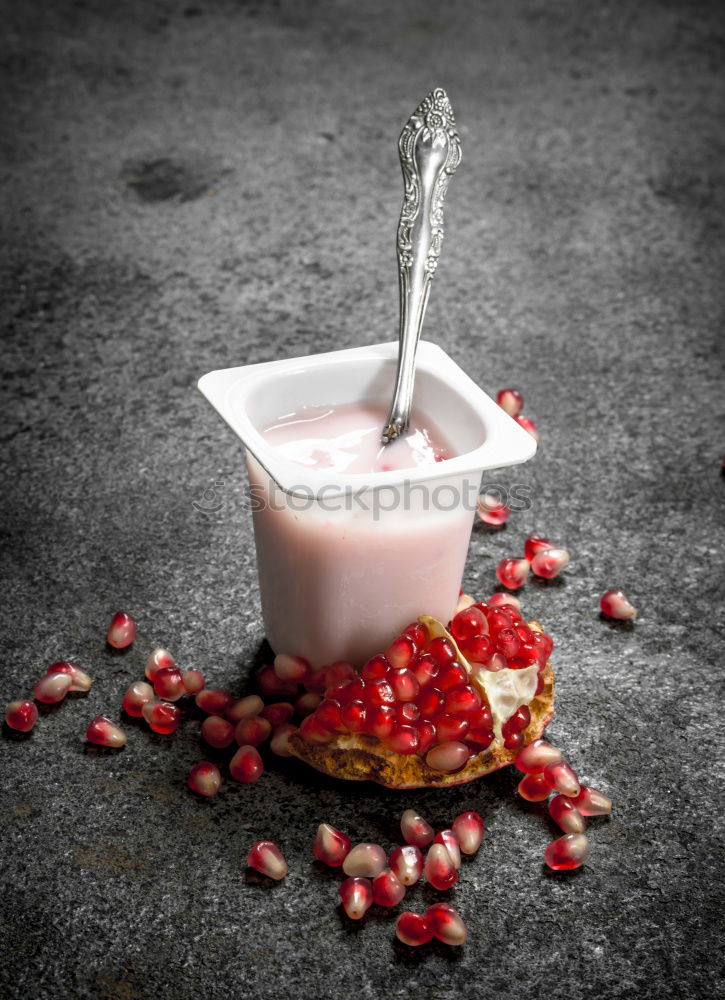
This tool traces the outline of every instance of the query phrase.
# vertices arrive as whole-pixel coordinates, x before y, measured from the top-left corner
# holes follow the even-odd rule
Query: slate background
[[[364,997],[704,997],[721,988],[722,827],[723,495],[723,58],[725,35],[721,4],[704,2],[367,2],[36,2],[7,6],[3,16],[3,340],[2,699],[24,695],[51,659],[75,657],[96,677],[93,692],[46,712],[31,739],[1,736],[3,873],[0,987],[7,998]],[[199,803],[184,788],[185,771],[201,756],[194,717],[171,739],[131,725],[127,749],[112,755],[83,748],[84,725],[97,712],[113,712],[152,645],[164,644],[219,686],[243,687],[262,639],[240,450],[194,387],[199,375],[213,368],[392,339],[397,309],[393,239],[401,193],[395,140],[402,123],[432,85],[447,87],[461,127],[465,157],[447,198],[447,235],[426,328],[491,394],[507,383],[521,387],[543,438],[537,459],[498,482],[526,484],[534,502],[498,533],[475,530],[464,584],[477,595],[491,592],[497,560],[520,550],[529,531],[549,534],[570,548],[573,563],[559,582],[525,586],[523,607],[556,637],[557,712],[549,732],[584,776],[615,797],[614,816],[592,824],[590,863],[578,873],[558,877],[542,868],[542,849],[554,833],[541,808],[516,801],[513,772],[450,791],[400,794],[327,782],[299,766],[274,761],[256,787],[227,786],[217,800]],[[488,839],[452,894],[471,930],[465,948],[409,951],[393,940],[393,915],[378,912],[352,927],[336,907],[336,878],[310,864],[309,845],[318,821],[329,820],[358,838],[393,843],[398,814],[413,804],[441,826],[466,807],[485,814]],[[278,887],[247,879],[242,861],[252,840],[271,835],[284,847],[292,872]],[[600,621],[597,596],[611,585],[624,587],[641,611],[634,627]],[[141,635],[130,652],[113,656],[103,645],[106,622],[119,607],[138,617]],[[415,910],[428,898],[420,888],[408,898]]]

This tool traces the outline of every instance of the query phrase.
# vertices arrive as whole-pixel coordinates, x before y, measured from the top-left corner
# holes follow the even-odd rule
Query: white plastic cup
[[[459,454],[442,463],[369,475],[332,473],[328,470],[304,467],[283,457],[263,438],[261,430],[304,407],[333,406],[363,401],[388,406],[397,363],[397,342],[211,372],[198,381],[200,390],[245,444],[263,616],[267,637],[274,651],[304,656],[317,668],[342,659],[359,666],[375,653],[383,652],[395,634],[423,613],[448,622],[457,604],[482,471],[521,463],[535,454],[536,442],[462,371],[439,346],[421,341],[418,352],[414,407],[437,427]]]

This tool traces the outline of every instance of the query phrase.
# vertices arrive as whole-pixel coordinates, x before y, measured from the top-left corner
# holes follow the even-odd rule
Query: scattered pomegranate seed
[[[131,684],[124,695],[122,702],[122,708],[128,716],[138,718],[143,716],[143,708],[145,704],[153,702],[154,698],[154,691],[151,685],[143,681],[138,681]]]
[[[451,888],[458,879],[458,871],[455,866],[448,850],[443,844],[433,843],[428,850],[425,860],[423,873],[426,881],[435,889],[444,890]]]
[[[89,691],[92,685],[92,678],[76,664],[70,661],[59,661],[50,665],[46,672],[46,676],[58,673],[65,673],[71,677],[71,685],[69,689],[69,693],[85,693]]]
[[[618,620],[626,620],[636,617],[637,611],[621,590],[615,589],[605,591],[600,600],[600,605],[602,613],[607,617]]]
[[[93,744],[106,747],[119,748],[123,747],[127,741],[127,737],[123,730],[111,720],[102,715],[97,715],[89,724],[86,731],[86,740]]]
[[[205,688],[205,678],[202,672],[195,669],[182,672],[182,679],[186,692],[190,695],[195,695]]]
[[[576,807],[583,816],[597,816],[610,814],[612,810],[612,800],[602,792],[590,786],[582,785],[579,794],[571,799],[572,804]]]
[[[433,827],[421,816],[414,809],[408,809],[402,814],[400,824],[403,837],[407,844],[410,844],[420,848],[425,847],[433,841],[435,834]]]
[[[164,735],[171,735],[178,727],[181,715],[177,706],[165,702],[158,701],[146,703],[142,709],[143,718],[154,732]]]
[[[530,563],[538,553],[552,549],[556,547],[553,542],[544,537],[533,534],[527,537],[524,544],[524,556]]]
[[[285,859],[280,850],[273,841],[257,841],[249,851],[247,858],[247,865],[264,875],[278,881],[284,878],[288,872],[288,866]]]
[[[518,589],[525,583],[530,571],[530,563],[525,559],[506,558],[500,562],[496,569],[496,575],[500,583],[504,586],[510,589]]]
[[[483,523],[492,526],[501,526],[507,521],[511,513],[510,508],[495,496],[491,494],[481,494],[477,500],[477,512],[480,519]]]
[[[17,700],[9,703],[7,707],[5,718],[6,724],[11,728],[20,732],[28,732],[32,730],[38,719],[38,709],[32,700]]]
[[[514,418],[518,424],[538,442],[540,442],[540,437],[535,423],[532,419],[522,415],[519,415]]]
[[[256,782],[264,771],[263,761],[256,748],[251,745],[240,746],[232,758],[229,764],[230,773],[235,780],[242,783],[251,783]]]
[[[405,896],[407,890],[395,873],[387,868],[372,880],[372,889],[374,902],[381,906],[389,908],[396,906],[400,903]]]
[[[471,748],[459,741],[449,741],[441,743],[429,750],[426,756],[426,762],[431,769],[445,773],[453,773],[463,768],[471,755]]]
[[[217,749],[222,749],[228,747],[235,740],[235,728],[231,723],[221,717],[212,715],[204,719],[201,725],[201,736],[208,745]]]
[[[62,701],[66,696],[72,685],[72,679],[70,675],[63,673],[46,675],[37,682],[33,691],[34,698],[42,703],[51,704]]]
[[[294,706],[288,702],[278,702],[267,706],[262,710],[261,714],[263,718],[269,721],[274,730],[280,725],[289,722],[292,718],[294,714]]]
[[[470,811],[461,814],[454,819],[452,829],[458,839],[460,849],[464,854],[471,855],[477,852],[483,840],[485,828],[484,820],[478,813]]]
[[[307,692],[320,695],[325,693],[326,685],[326,667],[315,671],[312,671],[304,681],[304,686]]]
[[[523,408],[524,402],[523,396],[519,391],[510,388],[500,390],[497,394],[496,401],[501,408],[512,417],[518,416]]]
[[[584,833],[586,826],[582,815],[569,797],[558,794],[549,801],[549,811],[552,818],[565,833],[574,833],[579,834]]]
[[[177,667],[173,655],[164,648],[157,647],[148,656],[145,667],[145,674],[148,680],[153,681],[156,673],[161,669]]]
[[[131,645],[136,637],[137,627],[133,618],[125,612],[117,612],[113,617],[109,626],[107,637],[107,641],[110,646],[119,649],[124,649]]]
[[[275,673],[280,680],[297,684],[303,683],[310,672],[310,664],[304,658],[285,654],[278,654],[275,658],[273,666]]]
[[[435,903],[426,910],[425,918],[436,938],[447,945],[454,946],[461,946],[467,938],[467,930],[464,922],[456,910],[449,903]]]
[[[351,877],[344,880],[339,887],[339,894],[345,912],[350,919],[357,920],[361,919],[373,903],[372,885],[369,879],[364,877]]]
[[[306,692],[297,698],[294,704],[294,709],[296,714],[301,717],[305,717],[315,711],[322,699],[320,695],[313,692]]]
[[[202,761],[194,765],[189,772],[187,780],[189,787],[196,793],[205,797],[211,797],[215,795],[219,792],[221,785],[221,775],[219,769],[212,763],[206,761]]]
[[[506,605],[508,605],[520,611],[521,605],[519,599],[514,595],[504,592],[496,592],[488,599],[487,604],[490,607],[500,607]]]
[[[403,943],[413,947],[421,946],[429,942],[433,936],[433,932],[428,922],[424,917],[409,911],[400,914],[396,923],[396,936]]]
[[[542,772],[548,764],[556,763],[562,760],[562,755],[560,751],[549,743],[542,739],[537,739],[527,746],[523,748],[516,759],[515,764],[518,770],[526,774],[534,774]]]
[[[281,679],[276,673],[272,665],[263,667],[257,674],[256,681],[258,686],[263,695],[270,697],[289,697],[296,696],[298,692],[298,684],[294,681]]]
[[[195,702],[198,707],[207,714],[220,716],[225,715],[230,706],[235,700],[234,695],[230,691],[205,688],[199,691],[195,697]]]
[[[288,757],[293,756],[289,747],[289,739],[292,734],[297,731],[297,727],[290,723],[284,723],[274,729],[270,742],[270,749],[277,755],[283,757]]]
[[[256,747],[270,737],[272,732],[272,724],[266,719],[260,716],[255,716],[241,719],[233,730],[233,736],[239,746],[251,745]]]
[[[375,878],[385,869],[387,860],[385,852],[379,845],[368,843],[361,843],[352,848],[345,856],[342,867],[346,875],[370,878]]]
[[[536,576],[547,579],[553,579],[569,564],[570,560],[569,553],[563,549],[548,549],[535,555],[531,563],[531,570]]]
[[[153,685],[156,695],[168,701],[177,701],[187,692],[182,677],[181,672],[175,667],[164,667],[155,672],[153,680]]]
[[[580,784],[576,774],[568,764],[563,760],[546,765],[542,773],[544,779],[551,789],[568,797],[574,797],[578,795],[580,791]]]
[[[437,833],[434,839],[433,843],[441,844],[447,849],[455,868],[459,869],[461,865],[461,851],[457,836],[452,829],[447,829]]]
[[[544,852],[544,859],[548,867],[556,871],[571,870],[578,868],[586,861],[589,853],[589,845],[587,837],[583,834],[569,833],[548,844]]]
[[[344,833],[328,824],[323,823],[318,826],[317,834],[313,843],[312,852],[316,859],[331,867],[338,867],[342,865],[351,848],[351,840]]]
[[[421,850],[411,843],[394,848],[391,852],[389,860],[389,867],[404,886],[409,886],[417,882],[422,875],[424,859]]]
[[[226,707],[225,714],[227,720],[235,724],[246,718],[250,718],[260,714],[263,710],[265,706],[263,700],[257,695],[250,695],[234,701]]]
[[[533,802],[545,801],[551,793],[551,787],[545,779],[542,773],[527,774],[518,784],[518,792],[525,800]]]

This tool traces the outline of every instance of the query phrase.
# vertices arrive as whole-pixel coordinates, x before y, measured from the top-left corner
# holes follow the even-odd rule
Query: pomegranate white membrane
[[[425,613],[447,622],[456,608],[482,471],[523,462],[535,452],[536,443],[437,346],[420,342],[416,380],[416,407],[408,435],[383,448],[380,437],[395,376],[397,344],[387,344],[209,373],[200,382],[200,389],[245,443],[264,626],[274,652],[306,657],[316,668],[343,659],[359,667],[411,621]]]

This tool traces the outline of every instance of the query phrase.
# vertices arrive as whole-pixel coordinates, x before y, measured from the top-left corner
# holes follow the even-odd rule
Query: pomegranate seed
[[[334,737],[332,732],[321,725],[318,721],[315,713],[304,718],[301,723],[299,729],[300,736],[308,743],[315,745],[324,745],[330,742]]]
[[[342,865],[351,848],[351,840],[344,833],[328,824],[323,823],[319,825],[312,849],[313,854],[316,859],[331,867],[338,867]]]
[[[373,878],[377,877],[386,867],[387,860],[384,849],[376,844],[362,843],[357,845],[347,853],[342,866],[346,875]]]
[[[222,749],[230,745],[234,741],[235,735],[235,731],[234,727],[231,723],[220,717],[211,715],[204,719],[201,725],[201,736],[207,744],[217,749]]]
[[[300,717],[304,717],[314,712],[322,700],[321,695],[313,692],[306,692],[297,698],[294,704],[295,713]]]
[[[308,661],[301,657],[284,654],[278,654],[275,658],[273,666],[275,673],[280,680],[298,684],[304,682],[310,672],[310,665]]]
[[[441,844],[447,849],[455,868],[459,870],[461,863],[461,851],[457,836],[452,829],[446,829],[436,834],[433,843]]]
[[[472,727],[489,730],[493,728],[493,717],[490,707],[486,704],[480,706],[477,712],[470,717],[470,722]]]
[[[236,751],[229,764],[230,775],[237,781],[243,783],[251,783],[258,780],[264,770],[263,762],[256,748],[251,745],[243,745]]]
[[[391,852],[389,860],[390,868],[404,886],[409,886],[415,883],[420,879],[423,869],[423,856],[421,850],[413,844],[407,844],[402,846],[395,847]]]
[[[462,643],[461,648],[469,662],[479,664],[484,664],[488,662],[494,652],[493,642],[488,635],[482,635],[469,638]]]
[[[385,680],[388,676],[391,668],[390,664],[384,656],[378,655],[370,659],[363,667],[361,672],[361,676],[364,681],[373,681]]]
[[[524,744],[524,737],[522,732],[509,732],[504,738],[504,747],[511,751],[516,751],[521,749]]]
[[[571,799],[565,796],[558,794],[553,797],[549,803],[549,811],[552,818],[565,833],[573,833],[580,834],[585,832],[585,823],[582,815],[573,803]]]
[[[518,791],[522,798],[532,802],[546,801],[551,793],[551,788],[545,779],[542,773],[527,774],[518,784]]]
[[[463,739],[469,728],[469,721],[465,718],[447,714],[440,714],[435,719],[435,724],[439,741],[441,743],[447,743],[451,741],[458,741]]]
[[[294,706],[288,702],[279,702],[267,706],[262,710],[261,715],[271,723],[272,729],[291,720],[294,714]]]
[[[427,719],[432,718],[442,710],[445,700],[443,695],[437,688],[427,688],[418,698],[416,703],[422,716]]]
[[[513,625],[514,621],[512,609],[506,606],[501,606],[496,608],[486,607],[485,611],[488,621],[490,634],[495,639],[500,631]]]
[[[497,672],[503,669],[507,668],[508,664],[505,658],[499,653],[494,653],[483,665],[487,671]]]
[[[481,494],[477,500],[477,512],[480,519],[483,523],[492,526],[501,526],[507,521],[511,513],[510,508],[495,496],[491,494]]]
[[[287,680],[282,680],[276,673],[272,666],[265,666],[256,674],[256,683],[263,695],[270,697],[292,697],[297,695],[298,691],[298,685],[295,681]]]
[[[464,684],[449,689],[445,694],[445,710],[447,714],[470,716],[475,714],[481,709],[481,703],[480,698],[476,691],[468,684]]]
[[[402,835],[406,843],[420,848],[425,847],[433,841],[435,831],[429,823],[413,809],[407,809],[402,814],[400,823]]]
[[[556,763],[562,760],[562,755],[560,751],[549,743],[542,739],[537,739],[523,749],[518,756],[515,762],[517,769],[526,774],[541,773],[548,764]]]
[[[451,946],[461,946],[467,938],[467,929],[461,917],[451,905],[446,903],[436,903],[429,907],[426,912],[425,917],[435,937],[442,942]]]
[[[20,732],[27,732],[31,731],[38,719],[38,710],[33,701],[27,700],[16,700],[8,704],[5,717],[6,724],[11,728]]]
[[[468,674],[466,670],[460,663],[456,661],[441,668],[436,678],[436,685],[440,690],[444,692],[458,686],[467,684],[468,680]]]
[[[528,706],[524,705],[518,707],[514,713],[506,720],[502,727],[502,735],[506,737],[514,734],[523,732],[530,723],[531,719],[531,714]]]
[[[456,741],[449,741],[441,743],[429,750],[426,756],[426,763],[431,769],[445,773],[453,773],[463,768],[471,755],[471,749],[463,743]]]
[[[399,915],[396,925],[396,936],[403,943],[413,947],[424,945],[432,939],[433,933],[428,922],[424,917],[412,912],[407,911]]]
[[[137,718],[142,717],[144,705],[154,700],[154,691],[149,683],[142,681],[138,681],[131,684],[124,695],[122,702],[122,708],[129,716]]]
[[[454,819],[452,829],[458,839],[460,849],[464,854],[471,855],[477,852],[483,840],[485,829],[484,821],[478,813],[470,811],[461,814]]]
[[[544,769],[542,773],[545,780],[550,788],[568,797],[576,797],[580,791],[580,785],[576,774],[570,766],[564,760],[548,764]]]
[[[195,703],[201,710],[210,715],[225,715],[231,704],[235,701],[234,696],[230,691],[205,688],[195,695]]]
[[[529,562],[524,559],[506,558],[500,562],[496,569],[496,575],[500,583],[504,586],[510,589],[518,589],[524,584],[529,574],[531,568]]]
[[[456,614],[452,620],[450,630],[454,637],[459,643],[473,636],[481,635],[486,633],[488,629],[486,617],[480,609],[474,606],[466,609]]]
[[[390,735],[386,737],[384,741],[387,748],[396,753],[403,755],[408,755],[415,754],[419,748],[419,735],[417,729],[411,726],[402,725],[394,728]]]
[[[107,635],[107,641],[110,646],[119,649],[124,649],[131,645],[136,637],[137,627],[133,618],[125,612],[117,612],[113,617],[110,623]]]
[[[305,689],[308,693],[312,693],[320,695],[325,693],[326,686],[326,667],[322,669],[310,672],[304,682]]]
[[[519,425],[536,440],[537,443],[541,440],[535,423],[532,419],[522,415],[519,415],[514,418]]]
[[[153,682],[155,674],[161,669],[176,667],[176,663],[173,657],[168,651],[160,647],[156,647],[149,655],[146,661],[145,670],[145,675],[147,679]]]
[[[421,756],[425,755],[429,748],[437,742],[437,731],[435,725],[430,722],[423,722],[418,725],[419,742],[418,753]]]
[[[612,800],[602,792],[590,786],[582,785],[579,794],[571,799],[572,803],[579,811],[584,816],[597,816],[610,814],[612,810]]]
[[[168,701],[178,701],[186,692],[181,673],[176,667],[168,667],[157,670],[154,676],[153,683],[155,694]]]
[[[414,673],[410,670],[406,668],[394,668],[391,672],[389,678],[389,683],[393,690],[396,699],[399,701],[407,702],[415,699],[419,693],[420,689],[419,683]]]
[[[189,772],[187,779],[188,786],[196,793],[205,797],[211,797],[215,795],[219,792],[221,785],[221,775],[219,769],[212,763],[203,761],[194,765]]]
[[[439,672],[439,668],[438,664],[430,654],[426,653],[418,658],[412,669],[420,685],[421,689],[433,681]]]
[[[468,730],[465,738],[465,742],[474,748],[474,752],[478,753],[488,748],[494,739],[494,733],[492,729],[487,729],[480,727],[473,727]]]
[[[272,730],[272,725],[268,720],[260,716],[255,716],[247,718],[241,719],[233,730],[233,737],[240,746],[250,745],[257,746],[270,737]]]
[[[406,895],[406,888],[398,878],[395,873],[387,868],[372,880],[372,889],[374,902],[379,905],[385,907],[390,908],[398,905]]]
[[[290,757],[292,754],[289,748],[289,739],[292,734],[297,731],[297,727],[290,723],[284,723],[274,729],[270,742],[270,749],[277,755],[283,757]]]
[[[620,590],[616,589],[605,591],[600,600],[600,605],[602,613],[609,618],[620,620],[627,620],[635,617],[637,613],[635,608],[629,601],[624,593]]]
[[[63,673],[46,675],[37,682],[34,688],[33,693],[35,699],[43,703],[52,704],[62,701],[66,696],[72,685],[72,679],[70,675]]]
[[[288,872],[288,866],[280,849],[271,841],[259,841],[254,844],[247,855],[247,865],[262,874],[277,881],[283,879]]]
[[[586,861],[589,853],[589,845],[587,837],[583,834],[569,833],[548,844],[544,852],[544,860],[548,867],[556,871],[571,870],[578,868]]]
[[[405,636],[401,636],[395,639],[386,651],[385,656],[394,670],[399,670],[408,667],[416,657],[417,653],[417,648],[413,640]]]
[[[366,730],[382,741],[392,734],[394,728],[396,723],[396,718],[394,709],[388,706],[374,706],[366,710]]]
[[[342,717],[340,704],[336,701],[327,698],[321,702],[315,713],[314,717],[320,726],[332,732],[342,730]]]
[[[511,627],[500,630],[496,642],[496,650],[507,659],[514,657],[519,651],[521,644],[521,640],[515,630]]]
[[[202,672],[195,669],[182,672],[182,681],[187,694],[195,695],[205,688],[205,678]]]
[[[569,564],[570,558],[569,553],[563,549],[548,549],[548,550],[538,553],[531,562],[531,569],[536,576],[547,579],[553,579]]]
[[[89,691],[92,685],[92,678],[76,664],[70,661],[59,661],[50,665],[46,672],[46,676],[60,673],[64,673],[71,677],[71,685],[69,689],[69,693],[85,693]]]
[[[345,730],[349,732],[361,732],[365,730],[366,726],[367,714],[365,705],[360,701],[356,700],[351,702],[342,709],[342,724]]]
[[[93,744],[106,747],[119,748],[123,747],[127,741],[127,737],[123,730],[111,720],[102,715],[97,715],[89,724],[86,731],[86,740]]]
[[[433,843],[428,850],[424,865],[424,878],[432,887],[441,891],[451,888],[458,879],[458,872],[446,847],[439,843]]]
[[[546,551],[555,548],[555,544],[545,537],[533,534],[527,537],[524,546],[524,556],[530,563],[538,553]]]
[[[353,666],[349,663],[345,661],[337,661],[327,668],[326,673],[326,687],[330,688],[354,679],[358,676]]]
[[[457,661],[457,655],[456,650],[452,642],[447,638],[442,635],[431,640],[427,653],[436,661],[439,666],[445,666]]]
[[[231,702],[227,707],[224,713],[227,720],[235,724],[239,722],[243,719],[250,718],[260,714],[264,709],[264,701],[257,695],[250,695]]]
[[[177,729],[180,719],[180,711],[175,705],[164,702],[147,702],[142,709],[142,714],[152,731],[164,735],[170,735]]]
[[[520,611],[520,601],[515,595],[504,592],[496,592],[488,599],[487,604],[490,607],[501,607],[507,605],[514,608],[515,610]]]
[[[476,603],[474,598],[467,594],[461,593],[459,596],[455,611],[455,615],[470,607]]]
[[[524,404],[524,400],[522,395],[519,391],[510,388],[500,390],[497,394],[496,401],[501,408],[510,416],[514,417],[518,416],[522,409]]]
[[[339,895],[346,914],[351,920],[358,920],[362,918],[372,904],[373,900],[372,886],[370,880],[364,877],[351,877],[344,880],[339,887]]]
[[[365,699],[370,706],[377,706],[390,705],[394,703],[395,697],[392,687],[387,681],[380,680],[368,683],[365,690],[366,694]]]

